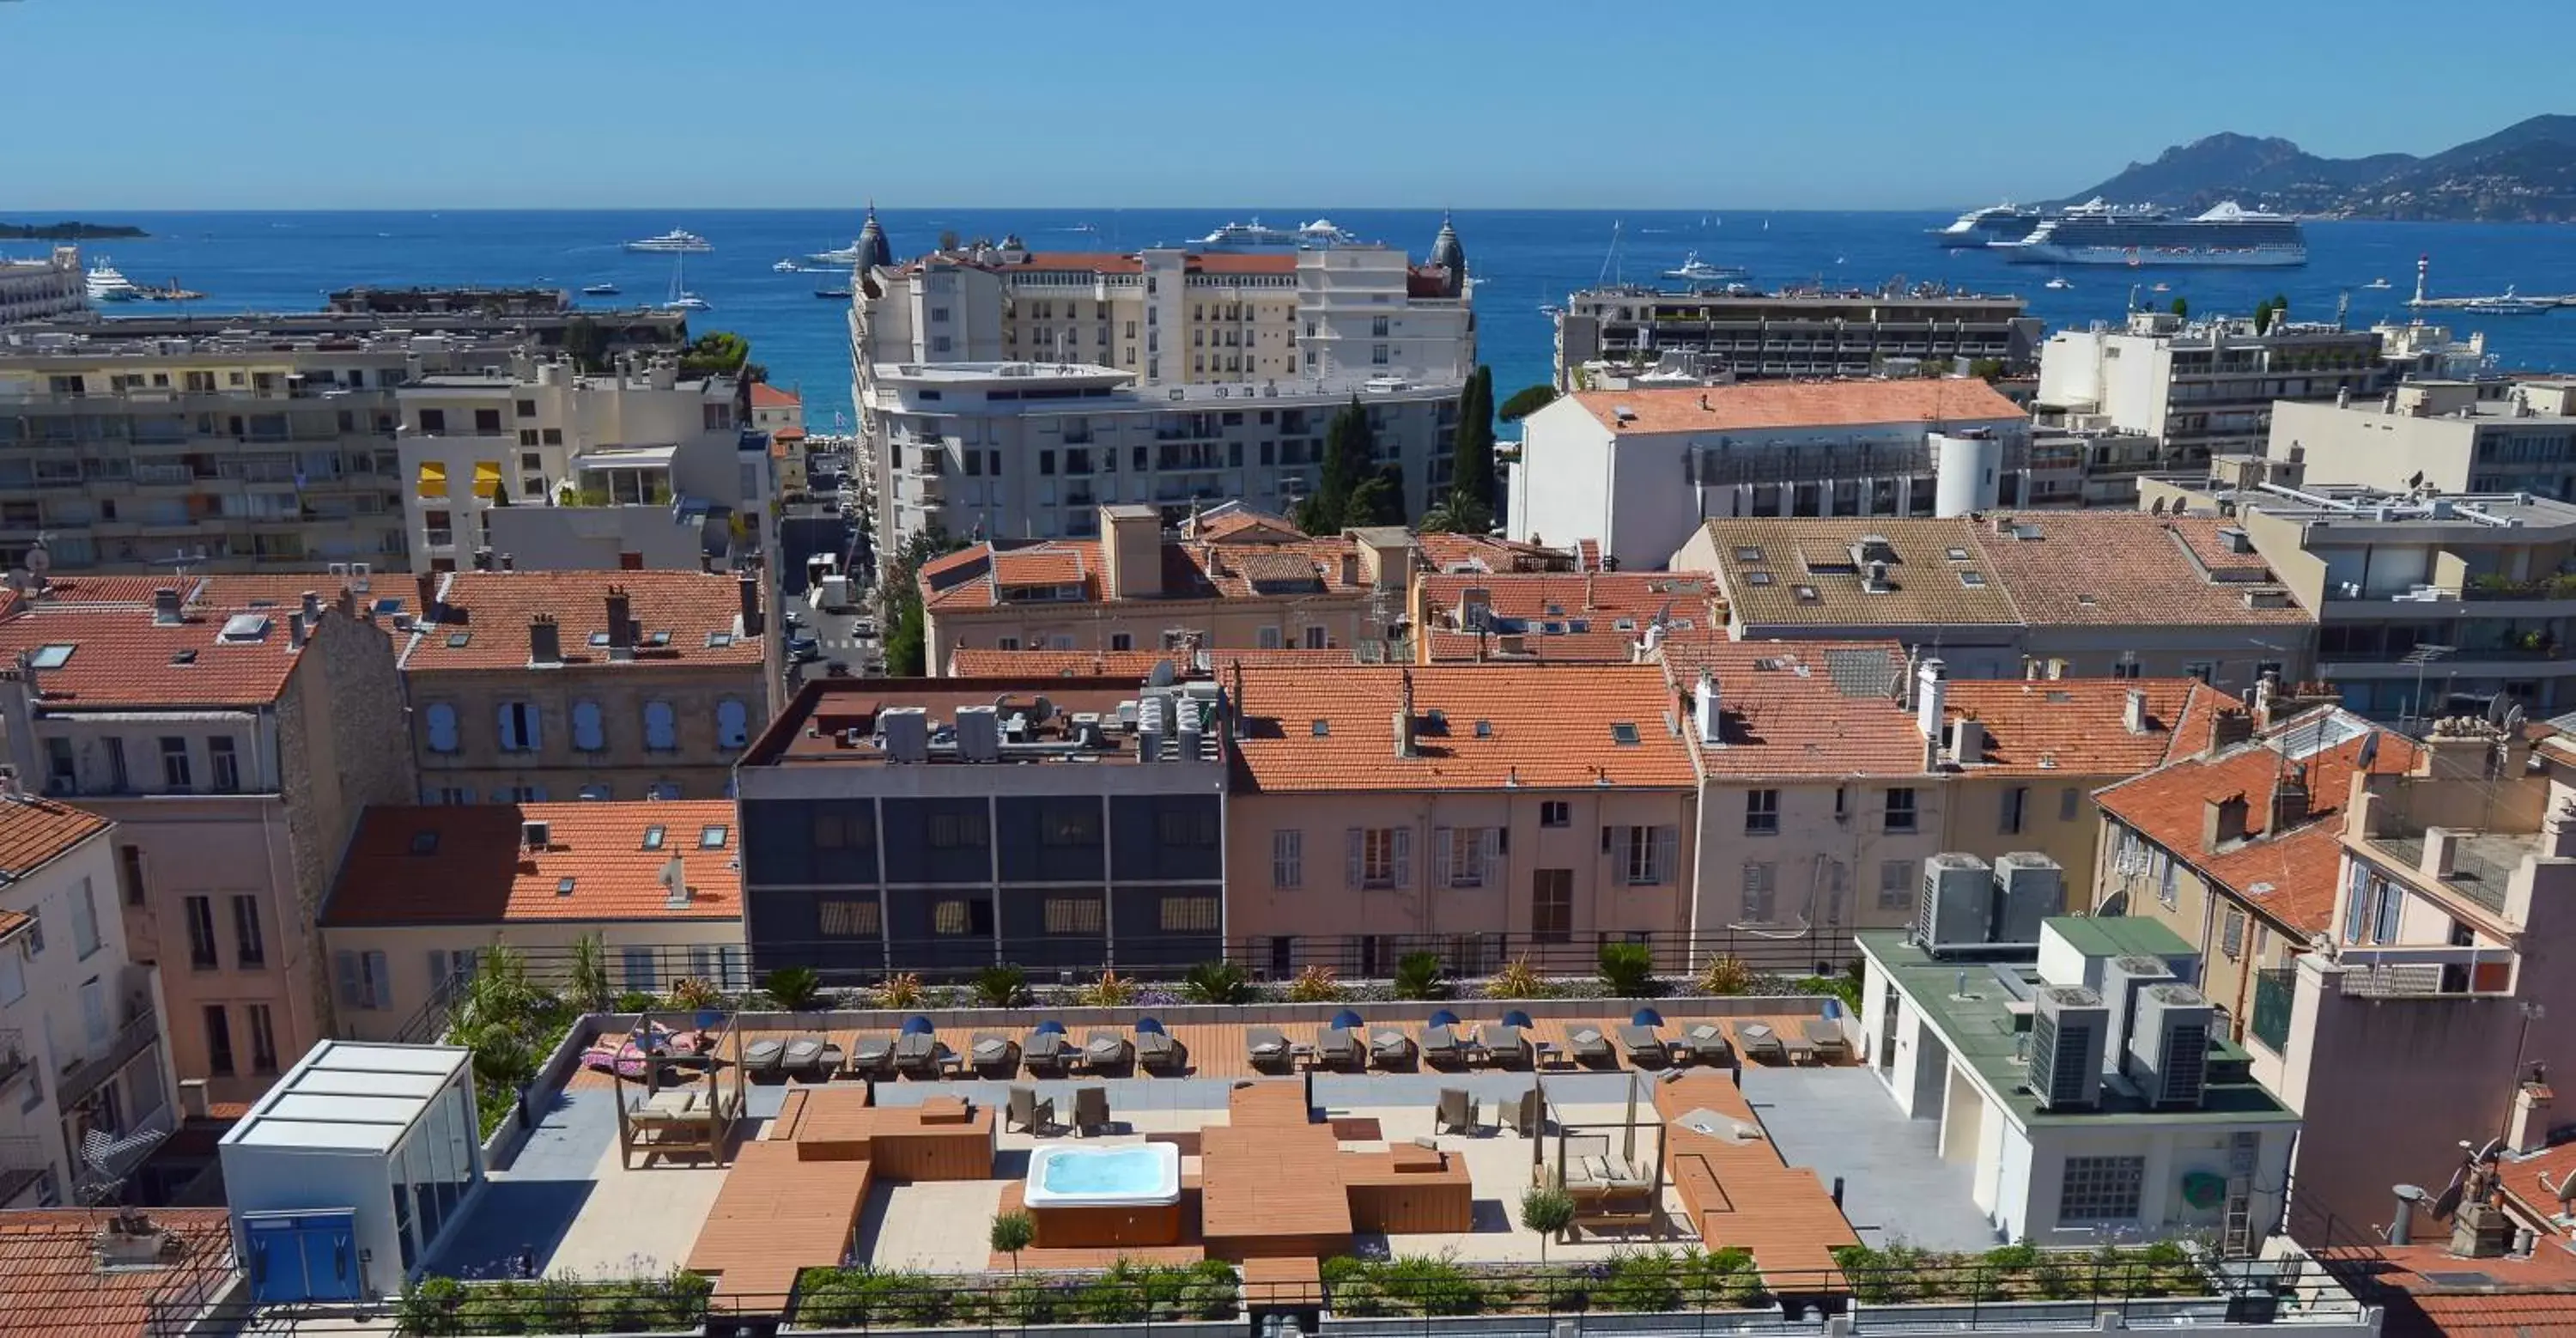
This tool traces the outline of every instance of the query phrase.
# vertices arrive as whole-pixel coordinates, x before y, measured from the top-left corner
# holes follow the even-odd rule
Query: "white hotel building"
[[[849,317],[860,444],[875,481],[878,533],[890,543],[927,527],[997,537],[1089,535],[1104,504],[1156,504],[1175,523],[1196,503],[1236,498],[1278,510],[1314,490],[1327,422],[1354,397],[1369,408],[1382,461],[1402,467],[1408,509],[1418,514],[1445,484],[1457,395],[1476,364],[1471,289],[1454,233],[1445,228],[1430,265],[1415,266],[1401,249],[1369,243],[1241,255],[1160,246],[1129,254],[1028,252],[1015,238],[872,268],[863,275]]]

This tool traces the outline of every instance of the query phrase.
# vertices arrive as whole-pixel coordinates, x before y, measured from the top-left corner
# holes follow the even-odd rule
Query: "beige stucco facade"
[[[570,952],[575,941],[595,935],[601,942],[611,990],[668,993],[674,980],[684,976],[709,981],[730,992],[749,989],[743,929],[738,916],[715,919],[656,918],[606,921],[550,920],[416,926],[334,926],[321,931],[328,954],[381,953],[386,972],[379,1007],[343,1007],[340,1035],[358,1040],[388,1040],[427,1005],[444,977],[496,945],[505,945],[523,955],[530,981],[548,989],[565,989]]]
[[[444,670],[409,673],[411,743],[419,762],[419,802],[446,803],[577,799],[716,798],[724,797],[733,759],[768,717],[760,665],[629,664],[570,670]],[[539,721],[535,748],[506,749],[499,722],[504,702],[531,705]],[[575,711],[597,711],[601,748],[577,748],[573,725]],[[655,747],[653,729],[668,710],[671,746]],[[435,712],[452,713],[453,733],[433,729]],[[737,719],[748,734],[728,735]]]
[[[1949,779],[1942,802],[1944,825],[1939,850],[1974,854],[1991,861],[2004,854],[2019,852],[2043,853],[2059,863],[2065,878],[2065,907],[2075,913],[2093,906],[2102,821],[2090,795],[2095,788],[2128,778],[2124,775],[1977,776],[1972,774]]]
[[[1805,925],[1820,934],[1905,924],[1913,909],[1923,859],[1941,852],[1949,797],[1933,775],[1838,777],[1712,777],[1703,788],[1693,931],[1704,939],[1738,935],[1770,935]],[[1748,831],[1749,795],[1758,790],[1776,795],[1776,831]],[[1891,790],[1911,793],[1915,803],[1910,831],[1900,817],[1891,829],[1889,795]]]

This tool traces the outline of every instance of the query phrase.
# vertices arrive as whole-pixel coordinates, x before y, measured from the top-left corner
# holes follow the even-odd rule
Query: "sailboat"
[[[664,310],[687,311],[698,311],[711,310],[711,303],[684,288],[684,254],[675,254],[675,264],[669,299],[662,305]]]

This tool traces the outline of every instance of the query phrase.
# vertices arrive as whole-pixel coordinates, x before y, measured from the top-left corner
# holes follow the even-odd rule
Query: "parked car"
[[[791,657],[800,661],[808,661],[820,658],[820,647],[817,639],[810,636],[794,636],[787,641],[787,650]]]
[[[850,666],[843,662],[835,661],[828,664],[825,669],[825,677],[830,678],[848,678],[851,674]]]

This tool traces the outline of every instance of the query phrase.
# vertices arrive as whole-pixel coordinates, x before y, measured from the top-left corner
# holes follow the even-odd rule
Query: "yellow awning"
[[[474,466],[474,493],[487,500],[496,497],[502,487],[501,467],[497,462],[477,462]]]
[[[444,498],[448,495],[446,471],[443,463],[435,461],[423,461],[419,468],[417,484],[418,496]]]

